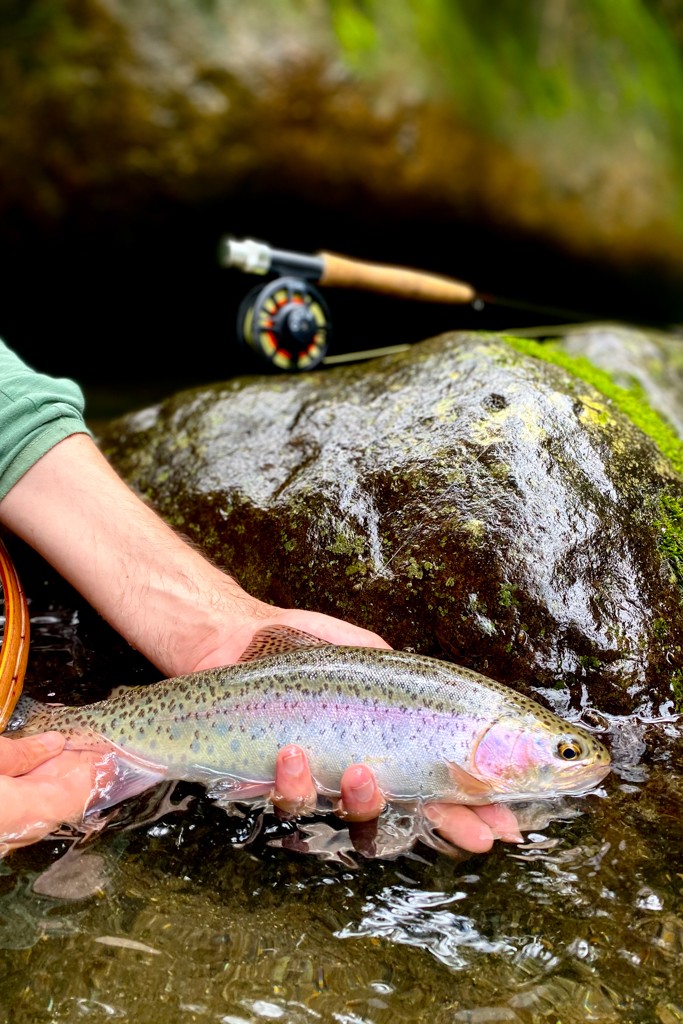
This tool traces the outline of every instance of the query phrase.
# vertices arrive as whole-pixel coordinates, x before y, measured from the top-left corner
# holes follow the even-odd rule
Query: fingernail
[[[507,832],[503,832],[499,834],[494,831],[494,836],[504,842],[515,843],[523,843],[523,837],[520,832],[512,831]]]
[[[358,784],[352,783],[350,787],[351,791],[356,799],[361,803],[367,803],[374,797],[374,785],[371,779],[366,778]]]
[[[304,759],[302,753],[298,750],[294,750],[285,754],[282,759],[282,766],[286,774],[291,777],[297,777],[304,771]]]
[[[35,738],[45,751],[52,752],[58,752],[62,750],[64,746],[65,740],[64,736],[58,732],[52,731]]]
[[[424,813],[430,822],[437,826],[442,824],[444,817],[442,812],[436,806],[428,806],[424,808]]]

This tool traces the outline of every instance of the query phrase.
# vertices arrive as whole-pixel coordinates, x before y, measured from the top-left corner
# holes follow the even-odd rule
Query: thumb
[[[34,768],[58,754],[64,749],[65,737],[57,732],[49,732],[15,739],[0,736],[0,775],[4,775],[14,777],[26,774]]]

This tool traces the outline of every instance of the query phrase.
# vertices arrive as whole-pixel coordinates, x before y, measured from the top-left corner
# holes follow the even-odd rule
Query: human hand
[[[449,803],[435,802],[424,805],[426,816],[442,837],[455,846],[472,853],[483,853],[490,849],[495,839],[515,843],[522,840],[514,813],[504,805],[486,805],[474,807]],[[316,791],[305,754],[301,748],[290,744],[279,752],[276,764],[276,781],[272,801],[282,810],[295,814],[311,812],[316,806]],[[386,803],[371,769],[363,765],[352,765],[345,770],[341,782],[341,798],[337,812],[350,821],[368,821],[378,817]]]
[[[80,821],[92,797],[104,786],[113,767],[112,759],[104,755],[86,751],[65,750],[65,737],[56,731],[14,739],[0,736],[0,856],[41,839],[63,823]]]
[[[106,789],[116,770],[116,759],[109,753],[65,749],[66,737],[58,732],[49,732],[15,739],[0,735],[0,858],[15,849],[39,841],[64,823],[80,824],[93,800]],[[274,792],[282,795],[278,801],[280,806],[299,813],[306,809],[310,790],[307,781],[302,787],[298,780],[299,766],[294,769],[286,747],[278,758],[275,775]],[[371,818],[378,816],[373,804]]]

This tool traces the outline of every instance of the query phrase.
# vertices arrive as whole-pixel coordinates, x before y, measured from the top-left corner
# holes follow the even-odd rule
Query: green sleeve
[[[90,433],[83,420],[84,402],[83,394],[76,383],[68,379],[54,378],[39,373],[30,368],[0,340],[0,501],[14,484],[51,448],[69,435],[77,433]]]

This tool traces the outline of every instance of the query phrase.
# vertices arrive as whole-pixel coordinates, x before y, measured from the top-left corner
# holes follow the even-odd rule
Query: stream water
[[[427,1021],[431,1024],[570,1024],[622,1022],[672,1024],[683,1020],[683,762],[680,723],[621,720],[607,722],[616,767],[598,792],[573,802],[565,814],[526,834],[523,847],[497,844],[490,855],[452,858],[421,847],[389,861],[347,852],[346,831],[331,831],[325,819],[317,822],[319,854],[304,852],[305,838],[293,824],[268,816],[229,817],[193,787],[175,793],[176,808],[140,824],[132,814],[113,822],[79,850],[68,838],[51,838],[0,861],[0,1021],[15,1024],[133,1021],[137,1024],[243,1024],[266,1021],[374,1024]],[[108,633],[92,636],[100,627],[81,607],[55,604],[32,601],[33,640],[27,691],[55,700],[95,699],[131,672],[143,681],[146,669]],[[58,895],[44,895],[48,869],[59,872]]]

